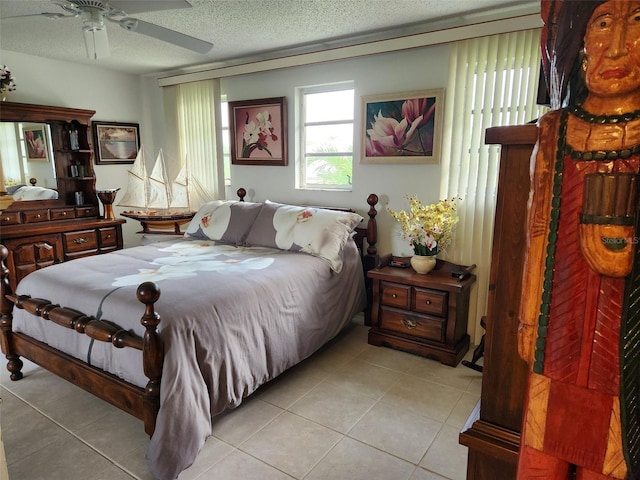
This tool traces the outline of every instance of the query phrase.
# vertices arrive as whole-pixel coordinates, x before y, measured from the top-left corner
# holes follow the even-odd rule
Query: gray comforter
[[[143,329],[139,322],[144,309],[135,296],[136,287],[145,280],[156,281],[162,292],[155,308],[162,318],[159,328],[165,349],[161,389],[161,406],[147,455],[151,471],[159,479],[173,479],[193,462],[211,431],[211,416],[237,405],[260,386],[310,355],[338,333],[365,304],[363,273],[355,245],[351,240],[344,249],[345,265],[340,274],[333,273],[324,260],[310,255],[265,248],[237,248],[206,241],[181,239],[72,261],[40,270],[29,275],[18,285],[17,293],[43,298],[117,324],[142,335]],[[144,386],[147,381],[142,372],[141,352],[131,349],[117,349],[42,320],[15,308],[14,330],[23,332],[139,386]]]

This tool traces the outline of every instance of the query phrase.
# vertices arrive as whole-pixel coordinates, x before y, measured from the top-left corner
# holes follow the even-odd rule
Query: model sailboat
[[[194,216],[195,212],[200,205],[213,199],[195,178],[190,176],[187,161],[183,166],[180,172],[174,181],[169,183],[163,153],[160,149],[151,173],[147,175],[144,147],[141,147],[134,163],[128,174],[128,183],[126,192],[118,205],[124,207],[129,207],[135,209],[122,212],[122,215],[142,222],[144,233],[151,233],[148,229],[149,225],[159,228],[174,227],[176,233],[180,233],[179,228],[180,224],[186,223]]]

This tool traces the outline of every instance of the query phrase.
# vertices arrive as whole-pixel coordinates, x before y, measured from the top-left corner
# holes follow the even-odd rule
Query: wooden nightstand
[[[461,271],[463,267],[439,260],[435,269],[427,274],[418,274],[411,268],[402,268],[386,267],[372,270],[367,274],[373,281],[372,327],[368,335],[368,342],[373,345],[386,346],[437,359],[447,365],[456,366],[468,351],[470,340],[467,330],[470,290],[476,279],[475,275],[470,275],[460,281],[451,273]]]

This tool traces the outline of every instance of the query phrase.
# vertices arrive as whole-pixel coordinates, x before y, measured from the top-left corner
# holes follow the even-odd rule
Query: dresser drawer
[[[63,237],[65,252],[78,252],[88,250],[95,250],[98,246],[97,238],[95,229],[75,232],[63,233]]]
[[[444,328],[445,322],[440,319],[382,307],[381,314],[380,329],[387,330],[432,341],[441,342],[444,340]]]
[[[409,286],[382,281],[380,286],[381,290],[380,294],[381,296],[381,304],[394,307],[406,309],[411,308],[409,303],[410,297],[411,287]]]
[[[446,317],[447,313],[447,304],[448,296],[447,292],[429,289],[415,288],[414,293],[412,311]]]
[[[88,206],[86,207],[76,207],[75,210],[76,217],[80,218],[87,217],[97,216],[97,211],[95,206]]]
[[[48,221],[50,219],[49,214],[49,209],[44,209],[42,210],[36,210],[24,211],[24,217],[25,223],[31,223]]]
[[[116,246],[117,244],[117,235],[115,227],[111,227],[107,228],[99,228],[100,243],[100,247],[102,248]]]
[[[20,212],[6,212],[1,214],[0,219],[0,225],[11,225],[20,224],[21,222],[21,217]]]
[[[65,209],[53,209],[50,211],[51,215],[51,220],[58,220],[71,219],[75,218],[75,208],[67,208]]]

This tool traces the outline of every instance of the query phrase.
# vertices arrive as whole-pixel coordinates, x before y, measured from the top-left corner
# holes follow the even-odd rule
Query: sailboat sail
[[[160,150],[157,157],[155,164],[151,173],[148,178],[147,188],[148,190],[148,196],[147,207],[154,209],[169,209],[169,199],[168,182],[164,160],[164,156],[162,150]]]
[[[190,208],[189,181],[188,173],[186,164],[184,164],[178,175],[173,182],[171,186],[171,199],[170,208]]]
[[[138,152],[132,168],[128,172],[128,180],[126,192],[118,204],[120,206],[139,208],[146,208],[147,204],[147,182],[146,163],[144,151],[144,147],[142,145]]]
[[[142,211],[136,215],[162,215],[171,214],[170,209],[176,209],[175,214],[185,215],[186,211],[196,210],[203,204],[214,199],[196,179],[190,175],[187,161],[183,166],[175,180],[169,185],[163,151],[160,150],[151,173],[147,176],[143,147],[141,146],[135,161],[129,173],[128,186],[123,198],[118,204],[120,206],[133,207]],[[130,216],[135,212],[127,212]]]

